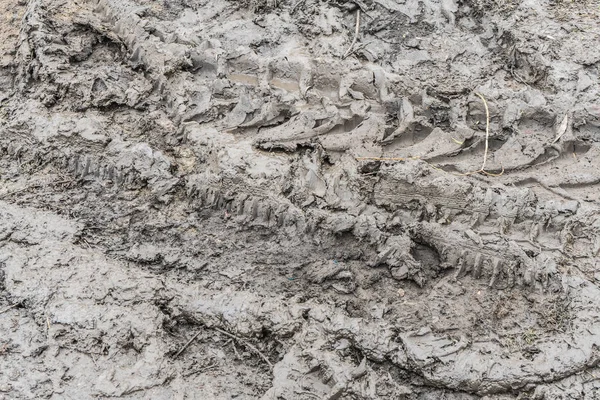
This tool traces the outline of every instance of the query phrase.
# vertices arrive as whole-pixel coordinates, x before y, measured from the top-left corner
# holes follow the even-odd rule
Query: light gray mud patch
[[[0,398],[353,399],[594,399],[599,388],[600,304],[598,258],[600,251],[600,145],[598,2],[464,1],[275,1],[7,0],[0,7],[0,173]],[[479,173],[484,157],[486,174]]]

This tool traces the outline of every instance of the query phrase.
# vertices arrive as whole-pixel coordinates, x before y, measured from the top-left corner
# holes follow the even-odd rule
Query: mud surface
[[[411,1],[387,0],[1,0],[0,13],[0,399],[461,399],[600,399],[600,85],[600,1],[437,0]]]

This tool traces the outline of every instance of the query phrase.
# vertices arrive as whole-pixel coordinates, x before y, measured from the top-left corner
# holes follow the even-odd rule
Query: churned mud
[[[0,399],[452,399],[600,399],[600,1],[587,0],[1,0],[0,5]]]

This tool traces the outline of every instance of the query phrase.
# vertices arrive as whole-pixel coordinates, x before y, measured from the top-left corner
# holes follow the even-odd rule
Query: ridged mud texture
[[[0,399],[76,398],[183,399],[596,399],[600,390],[600,286],[600,82],[600,5],[599,1],[429,0],[419,2],[390,0],[250,0],[3,0],[0,11]]]

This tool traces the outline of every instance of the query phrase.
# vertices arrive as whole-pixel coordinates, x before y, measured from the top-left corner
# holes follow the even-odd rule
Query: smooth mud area
[[[351,400],[600,399],[600,0],[0,0],[0,399],[172,399]]]

